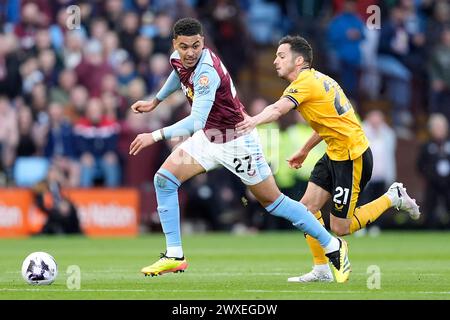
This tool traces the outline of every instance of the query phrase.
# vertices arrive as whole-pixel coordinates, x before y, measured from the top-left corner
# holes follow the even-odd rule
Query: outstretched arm
[[[302,148],[295,153],[289,158],[287,159],[289,167],[295,169],[299,169],[302,165],[307,156],[312,149],[323,140],[317,132],[314,131],[314,132],[308,140],[303,146]]]
[[[289,99],[284,97],[274,103],[268,106],[260,113],[252,117],[246,115],[244,120],[236,125],[236,129],[237,133],[242,134],[250,133],[257,125],[273,122],[297,106]]]
[[[159,103],[165,99],[171,94],[177,90],[180,89],[181,85],[180,80],[177,74],[173,70],[163,86],[156,95],[156,97],[150,101],[140,100],[134,103],[131,108],[135,113],[139,113],[150,112],[154,110],[159,104]]]
[[[159,101],[163,101],[164,100],[170,95],[177,90],[181,88],[181,83],[179,78],[174,69],[171,73],[163,86],[156,95],[156,97]]]
[[[187,136],[199,130],[204,128],[208,117],[214,102],[216,91],[220,84],[220,78],[216,71],[210,66],[205,66],[197,79],[208,78],[206,85],[204,79],[202,83],[196,82],[194,90],[195,93],[191,113],[189,116],[179,121],[172,125],[155,131],[151,133],[147,133],[139,134],[131,144],[129,154],[132,155],[136,155],[144,148],[151,145],[156,142],[165,139],[169,139],[174,137]]]

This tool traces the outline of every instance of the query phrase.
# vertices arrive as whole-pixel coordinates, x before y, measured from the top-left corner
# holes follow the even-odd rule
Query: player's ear
[[[299,66],[303,65],[304,61],[304,57],[302,55],[298,55],[295,59],[295,65]]]

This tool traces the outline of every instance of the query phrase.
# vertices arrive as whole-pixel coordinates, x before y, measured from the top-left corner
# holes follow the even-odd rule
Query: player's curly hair
[[[203,29],[202,25],[197,19],[191,18],[182,18],[175,23],[173,29],[173,36],[175,40],[179,35],[185,36],[189,36],[198,35],[196,34],[203,36]]]
[[[305,62],[309,64],[309,66],[311,66],[313,61],[313,51],[311,46],[306,39],[300,36],[297,35],[293,36],[289,35],[284,37],[279,41],[279,45],[284,44],[290,44],[291,48],[291,50],[300,55],[304,58]]]

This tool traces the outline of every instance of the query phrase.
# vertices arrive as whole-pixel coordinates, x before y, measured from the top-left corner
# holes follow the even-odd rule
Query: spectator
[[[138,78],[129,83],[128,89],[126,93],[126,96],[128,100],[128,105],[130,105],[135,101],[141,100],[144,99],[145,91],[145,82],[140,78]]]
[[[20,72],[22,80],[22,90],[24,94],[30,94],[34,86],[44,80],[44,74],[39,70],[39,66],[38,61],[35,57],[30,57],[20,65]]]
[[[116,71],[119,64],[128,58],[129,54],[124,50],[119,47],[119,41],[118,37],[116,33],[111,31],[107,31],[101,40],[103,48],[103,53],[105,61]]]
[[[269,45],[277,42],[283,33],[282,26],[283,18],[282,13],[279,7],[271,1],[261,0],[255,0],[250,3],[247,15],[247,23],[249,32],[256,43],[260,45]],[[297,10],[289,10],[294,16],[292,21],[297,21],[296,17]],[[210,9],[206,8],[202,13],[208,17],[210,14]],[[297,1],[291,1],[290,6],[291,8],[297,6]],[[320,1],[315,0],[315,4]]]
[[[81,187],[92,187],[98,180],[102,180],[103,184],[108,187],[117,187],[120,183],[120,168],[117,154],[119,127],[118,123],[109,119],[104,116],[104,111],[101,102],[98,98],[91,98],[88,103],[84,118],[79,119],[75,127],[75,141],[81,164],[81,172],[80,183]]]
[[[161,162],[163,144],[156,144],[148,148],[148,150],[143,150],[143,154],[136,157],[131,158],[128,156],[130,143],[133,141],[136,135],[142,132],[150,132],[158,128],[158,124],[154,125],[152,123],[153,115],[149,114],[135,114],[130,108],[126,114],[125,120],[121,124],[121,131],[118,149],[123,160],[124,166],[124,184],[128,186],[141,187],[150,181],[157,170]]]
[[[35,134],[36,130],[36,125],[33,121],[33,119],[31,110],[28,106],[24,106],[18,109],[18,126],[19,138],[16,151],[15,153],[17,157],[25,157],[36,156],[40,154],[39,145]]]
[[[37,6],[37,10],[33,13],[40,26],[47,27],[48,27],[51,21],[53,16],[52,7],[50,0],[21,0],[22,9],[30,3]]]
[[[125,87],[138,76],[137,71],[136,73],[135,65],[132,59],[128,58],[118,65],[117,70],[117,78],[119,83],[121,87]]]
[[[106,35],[109,30],[108,24],[106,20],[100,17],[94,17],[90,22],[90,26],[89,31],[91,40],[95,40],[99,42],[101,42]]]
[[[68,105],[70,101],[70,97],[71,91],[75,88],[77,81],[76,75],[74,71],[70,69],[64,69],[59,73],[58,80],[58,85],[52,86],[50,88],[50,101],[57,102],[64,106]]]
[[[426,40],[428,48],[433,48],[439,44],[441,38],[441,34],[446,27],[450,25],[450,3],[445,0],[438,0],[434,1],[433,12],[433,16],[428,19],[426,27]]]
[[[49,33],[52,45],[55,49],[59,52],[63,49],[64,45],[65,36],[67,35],[66,32],[67,30],[66,23],[68,19],[68,14],[67,9],[63,7],[58,10],[56,19],[56,23],[52,24],[49,29]]]
[[[36,31],[35,44],[34,48],[33,49],[33,55],[36,55],[45,50],[52,49],[53,49],[50,36],[49,29],[45,28],[41,28]]]
[[[80,171],[78,163],[76,161],[76,156],[75,141],[72,124],[65,119],[63,107],[58,103],[54,102],[49,105],[50,126],[46,140],[45,155],[49,160],[57,171],[61,173],[61,178],[60,182],[62,187],[79,187],[79,177]]]
[[[149,63],[150,65],[150,72],[146,78],[147,82],[147,92],[155,92],[161,88],[165,80],[170,72],[170,67],[167,56],[163,54],[154,54],[151,58]]]
[[[333,50],[336,55],[339,68],[338,72],[340,76],[343,87],[348,96],[353,99],[357,97],[358,81],[358,75],[362,60],[360,46],[365,37],[364,33],[365,29],[363,23],[357,14],[357,5],[355,0],[345,0],[343,12],[334,18],[330,23],[328,27],[328,39]]]
[[[103,2],[102,3],[104,7],[104,16],[108,25],[109,29],[115,30],[117,31],[120,24],[120,19],[122,15],[123,11],[123,0],[111,0]]]
[[[73,88],[70,92],[70,99],[68,107],[66,113],[69,117],[71,119],[72,123],[76,123],[78,119],[84,115],[87,103],[89,98],[89,94],[86,88],[80,85]]]
[[[420,173],[423,177],[425,181],[425,193],[423,209],[425,227],[434,228],[442,226],[439,215],[438,208],[443,206],[448,217],[450,210],[450,140],[448,134],[448,120],[441,114],[432,114],[429,119],[428,126],[431,139],[422,146],[417,162],[417,167]]]
[[[22,90],[22,82],[20,70],[20,66],[18,56],[16,53],[17,42],[15,36],[11,34],[0,34],[0,95],[7,95],[9,98],[13,98],[20,94]]]
[[[172,49],[172,26],[174,22],[172,17],[166,13],[159,13],[155,18],[155,25],[157,29],[157,35],[153,38],[154,44],[154,53],[160,53],[166,55],[170,54]]]
[[[65,38],[65,46],[61,51],[61,55],[63,63],[66,68],[73,69],[77,67],[81,63],[83,56],[82,51],[83,53],[83,48],[85,44],[85,36],[81,31],[77,30],[72,30],[74,31],[67,32]]]
[[[386,23],[382,24],[380,35],[378,62],[378,70],[386,77],[386,87],[388,96],[392,104],[392,116],[394,128],[398,134],[405,138],[411,135],[409,128],[411,121],[411,112],[410,108],[411,100],[411,95],[412,73],[406,65],[410,52],[410,47],[411,37],[408,33],[405,27],[406,19],[406,11],[402,8],[398,6],[393,8],[390,14],[390,20]]]
[[[388,187],[395,181],[396,175],[396,138],[395,133],[386,122],[384,115],[380,110],[372,110],[367,115],[362,124],[367,137],[370,143],[373,157],[373,166],[372,177],[361,195],[360,201],[359,205],[363,205],[372,201],[384,194]]]
[[[440,45],[438,46],[432,51],[429,70],[430,71],[431,85],[430,108],[430,113],[441,113],[445,115],[450,122],[450,43],[450,27],[447,27],[442,33]]]
[[[35,44],[35,38],[37,30],[40,26],[45,26],[44,18],[41,21],[40,12],[38,7],[34,2],[30,2],[23,5],[21,9],[21,18],[19,23],[15,25],[14,33],[17,37],[19,41],[19,46],[26,51],[31,50]]]
[[[53,50],[49,49],[45,49],[39,53],[38,58],[39,68],[43,76],[43,81],[47,87],[52,87],[57,85],[59,71],[57,65],[56,56]]]
[[[46,180],[34,186],[33,190],[35,203],[39,209],[47,215],[47,219],[40,233],[41,234],[78,234],[82,233],[79,221],[76,207],[69,199],[62,194],[61,189],[61,178],[59,170],[51,166],[49,170]]]
[[[239,79],[239,73],[241,69],[249,64],[249,60],[251,48],[250,49],[251,42],[249,38],[249,34],[243,20],[243,15],[236,0],[217,0],[211,2],[210,13],[210,25],[209,32],[213,38],[214,44],[217,49],[221,54],[223,61],[227,66],[228,71],[236,83]]]
[[[48,105],[47,88],[43,83],[39,83],[34,86],[32,90],[31,95],[26,97],[26,101],[30,104],[33,117],[37,128],[39,128],[38,132],[41,133],[39,136],[40,137],[46,136],[44,132],[46,130],[49,123],[49,119],[47,109]]]
[[[11,105],[9,99],[5,96],[0,96],[0,123],[2,124],[0,127],[0,181],[1,179],[0,185],[4,185],[12,181],[12,168],[14,163],[17,144],[18,144],[19,136],[17,124],[17,116],[15,111]]]
[[[102,94],[101,98],[104,104],[107,116],[113,119],[124,119],[126,111],[130,108],[125,97],[119,93],[119,89],[117,77],[112,74],[108,74],[103,78],[102,87]]]
[[[89,91],[89,95],[93,97],[99,97],[101,94],[101,89],[102,79],[108,74],[113,72],[112,68],[105,60],[103,56],[102,50],[102,46],[100,42],[96,40],[93,40],[88,42],[85,48],[83,58],[81,62],[75,69],[77,76],[79,84],[83,85]]]
[[[151,58],[152,53],[153,55],[154,44],[152,40],[143,36],[140,36],[135,39],[133,57],[138,75],[141,77],[145,77],[149,71],[149,61]]]
[[[120,26],[121,28],[118,35],[120,42],[120,47],[125,49],[129,53],[133,52],[133,48],[135,40],[139,34],[139,17],[137,13],[133,12],[126,12],[122,17]]]

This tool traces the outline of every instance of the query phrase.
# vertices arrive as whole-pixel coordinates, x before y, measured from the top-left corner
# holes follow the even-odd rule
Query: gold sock
[[[363,228],[369,224],[373,222],[383,213],[392,206],[391,201],[387,195],[383,195],[375,200],[363,206],[356,208],[353,215],[350,228],[350,233],[354,233],[354,232]]]
[[[314,265],[327,264],[328,260],[323,249],[320,244],[318,240],[314,238],[307,234],[305,234],[305,237],[308,245],[313,256],[313,259]],[[324,225],[324,221],[322,217],[321,211],[317,211],[319,212],[314,213],[314,215],[319,221],[322,225]]]

